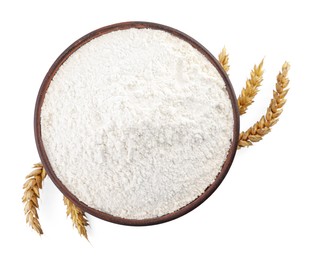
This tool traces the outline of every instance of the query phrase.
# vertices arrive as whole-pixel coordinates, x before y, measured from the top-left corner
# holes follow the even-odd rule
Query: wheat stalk
[[[248,106],[250,106],[253,102],[254,97],[255,97],[258,92],[258,88],[260,87],[263,80],[263,59],[258,66],[254,65],[254,67],[250,74],[250,78],[247,79],[246,82],[245,88],[243,88],[239,97],[238,98],[238,104],[240,115],[242,115],[246,113]]]
[[[246,113],[248,106],[252,104],[254,98],[258,92],[258,89],[261,85],[263,78],[263,59],[260,64],[258,66],[254,65],[254,67],[250,74],[250,78],[247,79],[245,87],[241,92],[240,96],[238,98],[238,104],[240,115],[242,115]],[[218,58],[219,62],[225,71],[228,72],[230,67],[229,64],[229,56],[226,51],[226,48],[224,47],[218,56]]]
[[[272,98],[269,106],[265,115],[261,117],[260,121],[257,122],[245,132],[240,133],[239,140],[238,148],[252,146],[253,142],[257,142],[261,140],[263,136],[270,132],[272,126],[278,122],[278,118],[281,114],[283,110],[282,108],[286,102],[285,96],[286,96],[289,90],[287,87],[289,83],[289,79],[287,77],[290,66],[286,61],[282,66],[282,70],[277,77],[276,90],[273,91],[273,98]]]
[[[68,198],[64,196],[63,199],[65,204],[67,208],[66,214],[71,217],[73,223],[73,227],[74,225],[78,231],[79,234],[83,236],[88,240],[86,226],[88,226],[88,222],[84,212],[73,204]]]
[[[220,63],[223,68],[225,72],[228,72],[230,67],[229,64],[229,56],[226,51],[226,48],[224,47],[218,56],[219,63]]]
[[[42,189],[42,182],[46,176],[46,172],[42,164],[38,163],[33,166],[34,170],[26,176],[26,180],[23,186],[24,194],[21,201],[25,204],[24,208],[24,212],[26,217],[26,223],[40,235],[44,234],[43,233],[39,220],[37,209],[39,208],[38,200],[40,196],[39,190]]]

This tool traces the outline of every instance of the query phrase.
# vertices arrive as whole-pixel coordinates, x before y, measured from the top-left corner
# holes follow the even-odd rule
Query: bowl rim
[[[236,96],[229,78],[227,74],[223,69],[215,57],[203,46],[198,42],[186,34],[176,29],[160,24],[148,22],[136,21],[131,21],[114,24],[100,28],[89,33],[79,39],[69,46],[55,61],[47,73],[43,81],[39,90],[36,102],[34,114],[34,132],[37,149],[42,163],[48,175],[60,191],[78,207],[87,213],[104,220],[118,224],[134,226],[144,226],[158,224],[173,220],[184,215],[197,207],[210,197],[218,187],[226,176],[235,156],[237,148],[239,136],[239,113]],[[70,192],[55,174],[45,150],[42,139],[40,117],[41,119],[41,107],[44,101],[45,94],[49,86],[51,81],[61,65],[66,61],[69,56],[82,46],[93,39],[113,31],[129,29],[134,28],[141,29],[146,28],[165,31],[189,43],[206,57],[219,72],[223,79],[232,104],[234,124],[233,125],[233,137],[229,151],[225,161],[221,169],[214,182],[206,188],[206,189],[201,195],[191,202],[178,210],[159,217],[144,219],[128,219],[115,216],[93,208],[87,205]]]

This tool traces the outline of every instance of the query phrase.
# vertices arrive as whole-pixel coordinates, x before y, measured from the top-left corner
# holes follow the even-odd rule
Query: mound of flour
[[[92,40],[73,53],[59,69],[52,81],[46,94],[41,112],[41,130],[44,147],[54,172],[61,181],[78,199],[91,207],[115,216],[131,219],[141,219],[158,217],[175,211],[191,202],[203,193],[208,186],[213,183],[225,160],[233,137],[233,111],[224,81],[212,64],[197,50],[188,43],[166,32],[152,29],[128,29],[108,33]]]

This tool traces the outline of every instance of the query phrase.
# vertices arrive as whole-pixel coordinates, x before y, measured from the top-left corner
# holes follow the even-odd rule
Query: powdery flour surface
[[[149,29],[129,29],[113,32],[99,37],[86,44],[70,56],[57,72],[50,85],[44,100],[41,113],[41,127],[43,143],[51,165],[57,176],[63,183],[77,198],[91,207],[116,216],[131,219],[141,219],[157,217],[173,212],[193,201],[215,180],[226,158],[233,135],[233,112],[230,100],[223,80],[211,63],[198,51],[188,43],[164,31]]]

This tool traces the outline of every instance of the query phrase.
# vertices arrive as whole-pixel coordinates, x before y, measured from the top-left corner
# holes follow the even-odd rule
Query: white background
[[[0,60],[1,170],[0,259],[54,259],[58,258],[69,259],[275,259],[312,259],[312,188],[310,119],[312,89],[311,82],[311,28],[312,20],[308,1],[244,1],[240,0],[232,1],[161,1],[121,1],[117,0],[105,1],[1,1],[0,8],[0,25],[1,31]],[[255,103],[241,119],[241,128],[245,129],[259,118],[264,113],[272,94],[276,76],[284,61],[289,61],[292,66],[290,76],[291,81],[287,104],[279,122],[265,139],[253,147],[238,152],[227,177],[215,193],[201,206],[183,217],[168,223],[149,227],[131,227],[117,225],[88,216],[91,226],[88,230],[90,243],[79,236],[66,217],[61,194],[48,178],[44,184],[39,214],[45,234],[40,237],[26,226],[21,200],[24,177],[31,169],[32,164],[39,161],[33,134],[33,112],[37,93],[46,72],[60,53],[73,42],[90,31],[109,24],[132,20],[150,21],[165,24],[187,33],[208,48],[216,56],[224,45],[230,53],[230,77],[238,95],[253,65],[265,57],[265,79]]]

